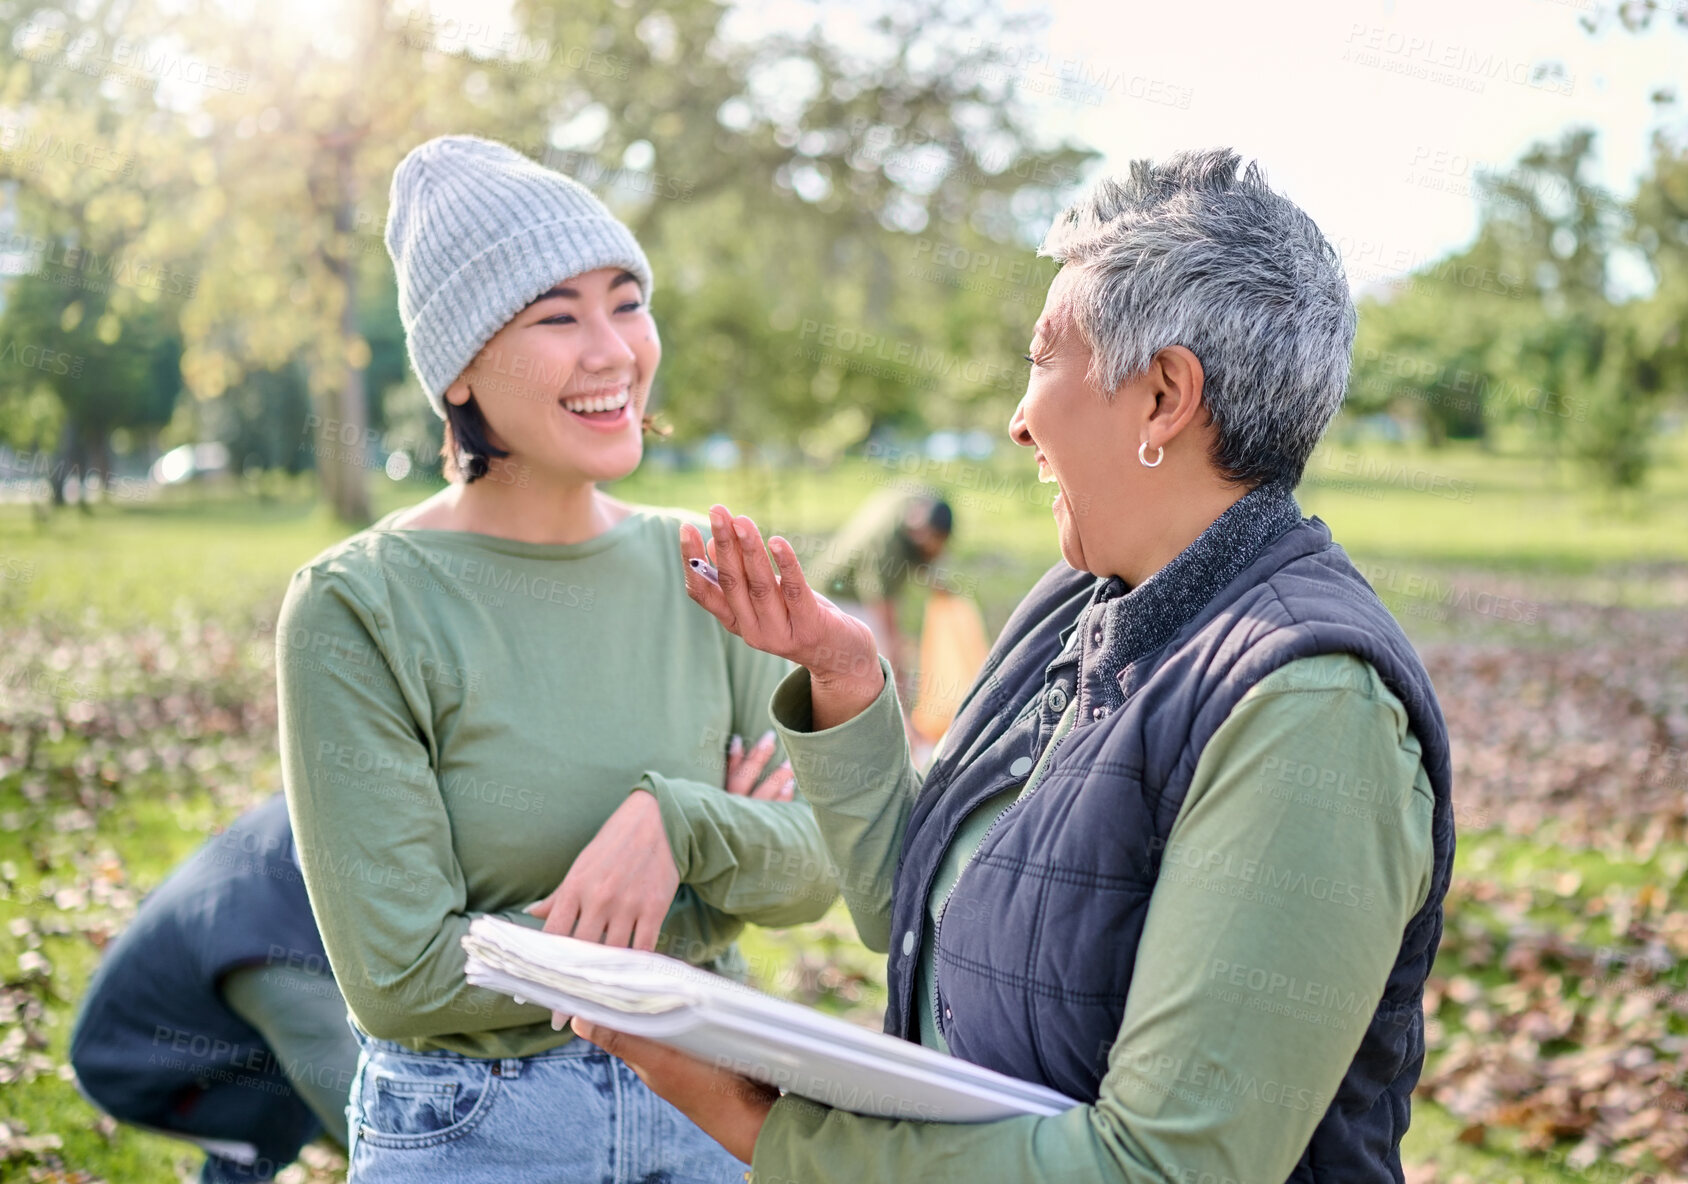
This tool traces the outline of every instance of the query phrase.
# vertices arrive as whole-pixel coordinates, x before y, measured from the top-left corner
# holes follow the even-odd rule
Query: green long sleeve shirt
[[[781,803],[731,795],[723,790],[726,747],[734,733],[753,740],[769,728],[769,695],[790,666],[744,645],[686,597],[677,540],[678,524],[698,516],[639,508],[608,531],[578,544],[533,544],[470,532],[391,528],[393,515],[325,552],[293,575],[276,628],[282,772],[304,880],[338,985],[359,1025],[376,1037],[483,1057],[528,1056],[572,1038],[551,1028],[549,1011],[467,983],[460,940],[476,914],[540,926],[522,909],[554,891],[576,858],[629,793],[642,787],[656,796],[681,883],[657,948],[729,973],[742,963],[732,942],[744,922],[786,926],[820,917],[837,893],[811,809],[800,799]]]
[[[1406,923],[1427,899],[1432,871],[1432,792],[1404,708],[1367,662],[1340,653],[1292,661],[1251,688],[1207,743],[1171,833],[1140,941],[1131,989],[1097,1102],[1051,1118],[1028,1117],[970,1126],[886,1120],[850,1114],[789,1095],[774,1104],[754,1150],[754,1177],[766,1183],[851,1184],[861,1180],[977,1184],[988,1181],[1200,1181],[1281,1184],[1297,1162],[1359,1046],[1396,956]],[[842,876],[843,895],[866,945],[889,949],[892,881],[919,778],[910,763],[892,682],[866,711],[844,724],[814,733],[806,671],[796,671],[776,691],[772,715]],[[1275,892],[1247,870],[1292,868],[1304,890]],[[927,904],[942,899],[967,861],[951,850]],[[956,841],[972,850],[982,834],[977,817],[1004,805],[1008,794],[979,806]],[[930,941],[920,951],[922,1010],[932,1010]]]

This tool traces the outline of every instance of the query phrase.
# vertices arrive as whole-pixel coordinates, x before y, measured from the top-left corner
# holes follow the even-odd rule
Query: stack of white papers
[[[655,953],[610,947],[550,934],[489,916],[475,919],[463,941],[469,982],[605,1026],[664,1043],[708,1062],[830,1106],[877,1117],[946,1122],[983,1122],[1023,1115],[1055,1115],[1078,1104],[1064,1095],[881,1033],[866,1030]]]

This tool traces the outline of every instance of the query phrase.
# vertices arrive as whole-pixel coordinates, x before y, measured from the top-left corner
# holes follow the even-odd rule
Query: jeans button
[[[1068,694],[1064,685],[1056,684],[1047,692],[1046,701],[1050,709],[1058,713],[1063,712],[1066,706]]]

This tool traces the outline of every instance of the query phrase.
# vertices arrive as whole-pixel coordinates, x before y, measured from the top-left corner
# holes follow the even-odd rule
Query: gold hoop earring
[[[1157,449],[1157,459],[1151,463],[1146,459],[1147,439],[1141,442],[1138,453],[1138,457],[1141,464],[1148,468],[1157,468],[1164,459],[1164,445]]]

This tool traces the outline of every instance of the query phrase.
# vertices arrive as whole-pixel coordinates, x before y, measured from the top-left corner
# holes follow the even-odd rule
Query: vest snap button
[[[913,953],[916,941],[915,933],[911,930],[905,932],[902,942],[902,953],[904,957],[909,957]]]
[[[1100,645],[1103,638],[1103,632],[1099,627],[1092,633],[1092,640],[1094,644]]]
[[[952,1020],[952,1013],[950,1008],[946,1005],[944,1012],[944,1017],[946,1021]]]
[[[1092,718],[1095,720],[1100,720],[1105,717],[1107,713],[1107,709],[1097,705],[1092,712]]]
[[[1016,777],[1023,777],[1030,772],[1033,762],[1031,758],[1026,756],[1021,756],[1014,761],[1009,768],[1009,773]]]

